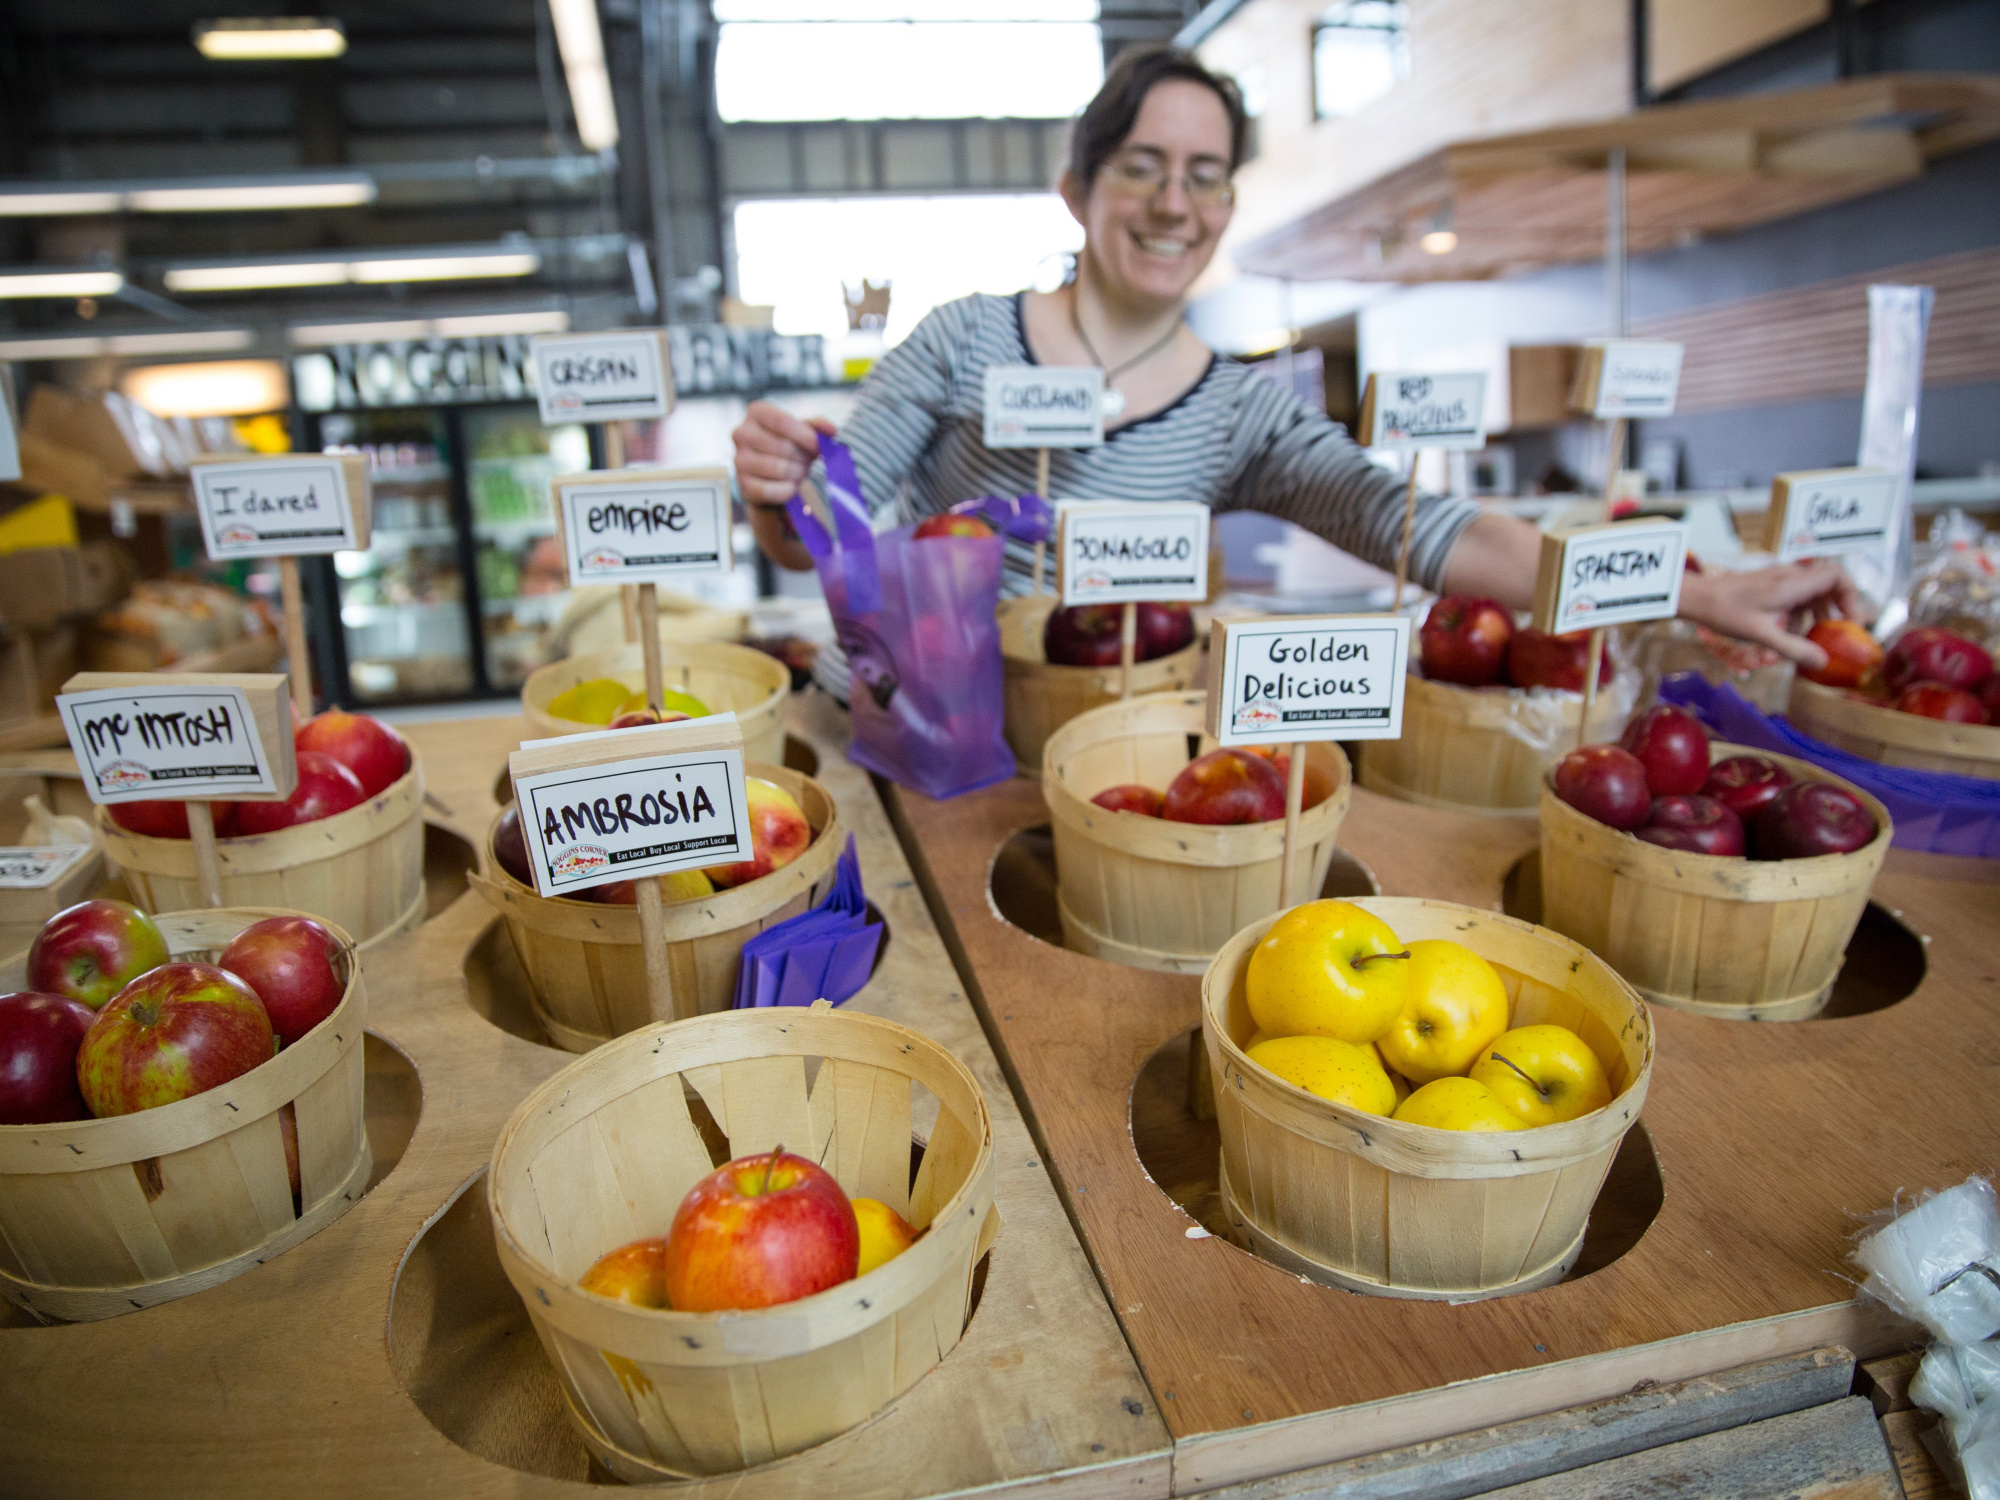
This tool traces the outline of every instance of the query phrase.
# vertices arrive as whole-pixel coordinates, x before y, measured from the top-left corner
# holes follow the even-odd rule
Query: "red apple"
[[[33,991],[65,996],[95,1009],[102,1006],[127,984],[170,959],[163,934],[147,914],[131,904],[113,900],[91,900],[69,907],[46,922],[30,947],[26,978]]]
[[[1191,606],[1185,603],[1141,601],[1136,606],[1135,661],[1147,661],[1182,650],[1193,641],[1196,632]]]
[[[1934,682],[1950,688],[1970,690],[1978,687],[1993,671],[1993,662],[1984,647],[1957,633],[1941,627],[1921,626],[1904,631],[1889,648],[1884,663],[1884,675],[1890,692],[1899,694],[1913,682]]]
[[[1172,821],[1216,825],[1257,823],[1285,817],[1286,780],[1269,760],[1232,748],[1218,748],[1189,763],[1171,782],[1163,798],[1162,817]]]
[[[1944,721],[1969,724],[1986,724],[1989,718],[1983,698],[1977,694],[1937,682],[1924,680],[1912,682],[1901,689],[1890,706],[1897,711]]]
[[[691,716],[685,712],[669,709],[656,709],[649,706],[643,706],[636,708],[623,710],[612,719],[607,727],[613,729],[647,726],[688,720]]]
[[[1851,852],[1867,846],[1878,834],[1875,820],[1863,804],[1845,789],[1828,783],[1806,780],[1784,790],[1759,813],[1756,830],[1756,857],[1767,860],[1799,858]]]
[[[1615,828],[1633,830],[1645,823],[1652,805],[1644,765],[1632,753],[1612,744],[1594,744],[1581,747],[1565,755],[1555,766],[1551,784],[1559,798],[1586,815]]]
[[[1817,684],[1838,688],[1862,687],[1880,675],[1884,656],[1882,647],[1864,626],[1853,620],[1835,618],[1818,621],[1807,633],[1807,639],[1826,652],[1829,661],[1825,667],[1815,670],[1799,668],[1799,675]]]
[[[1793,781],[1790,773],[1773,761],[1759,755],[1737,755],[1715,763],[1702,790],[1703,795],[1713,798],[1729,808],[1748,826],[1758,812]]]
[[[1982,683],[1977,693],[1982,705],[1986,710],[1989,722],[2000,722],[2000,672],[1996,672]]]
[[[763,778],[748,775],[745,779],[748,820],[752,838],[753,859],[732,864],[705,868],[704,872],[717,888],[731,888],[768,875],[794,861],[812,843],[813,829],[796,800],[780,786]]]
[[[517,802],[511,803],[503,812],[496,826],[493,837],[493,847],[496,860],[505,871],[522,884],[533,888],[532,872]]]
[[[112,823],[126,831],[145,836],[186,840],[190,837],[186,802],[180,801],[140,801],[110,805],[107,810]],[[236,804],[229,802],[210,802],[211,816],[217,838],[233,837]]]
[[[1052,664],[1092,667],[1116,666],[1121,659],[1122,605],[1086,605],[1054,610],[1049,617],[1044,630],[1045,659]]]
[[[1698,720],[1681,708],[1662,703],[1647,708],[1629,723],[1621,739],[1622,747],[1636,756],[1645,767],[1649,789],[1656,797],[1698,792],[1709,776],[1708,736]]]
[[[629,880],[620,880],[574,892],[571,898],[605,904],[637,906],[636,882]]]
[[[667,1237],[659,1236],[634,1241],[606,1253],[589,1268],[578,1283],[582,1290],[641,1307],[663,1309],[668,1307],[665,1277]]]
[[[237,837],[268,833],[329,817],[360,805],[367,797],[359,779],[348,766],[323,753],[306,750],[298,753],[298,783],[292,795],[282,802],[245,802],[237,804],[235,827]]]
[[[294,743],[299,752],[310,751],[330,756],[353,772],[362,788],[364,798],[376,796],[402,777],[411,765],[408,745],[392,727],[370,716],[329,709],[310,719],[298,729]]]
[[[1152,817],[1162,816],[1163,796],[1158,790],[1138,784],[1128,783],[1107,788],[1091,798],[1093,804],[1110,810],[1125,811]]]
[[[278,1114],[281,1138],[286,1160],[289,1185],[295,1216],[303,1210],[302,1183],[295,1105],[288,1102],[280,1107]]]
[[[1508,648],[1508,678],[1514,687],[1545,687],[1581,692],[1588,663],[1588,630],[1554,635],[1528,628],[1515,631]],[[1610,682],[1614,673],[1608,651],[1601,656],[1598,682],[1600,687]]]
[[[1745,830],[1737,814],[1721,802],[1704,794],[1657,796],[1651,806],[1646,823],[1634,832],[1638,838],[1667,848],[1715,856],[1743,856],[1746,847]]]
[[[243,980],[216,965],[175,961],[151,970],[125,987],[102,1008],[80,1045],[77,1063],[78,1083],[88,1107],[100,1118],[171,1104],[232,1080],[273,1057],[275,1038],[269,1017],[255,991]]]
[[[1512,615],[1491,598],[1452,594],[1439,599],[1428,612],[1420,632],[1420,653],[1424,674],[1429,680],[1474,687],[1498,684],[1506,670],[1509,646],[1515,634]]]
[[[669,1306],[678,1311],[699,1312],[766,1307],[806,1297],[853,1278],[858,1268],[859,1228],[850,1202],[836,1180],[816,1164],[778,1148],[768,1154],[734,1160],[697,1183],[682,1201],[668,1235],[663,1275]]]
[[[912,533],[913,541],[941,537],[992,538],[996,532],[981,518],[975,514],[947,512],[929,516],[916,525]]]
[[[77,1086],[76,1058],[79,1045],[95,1019],[95,1013],[83,1003],[60,995],[19,992],[0,995],[0,1125],[41,1124],[89,1118],[89,1111]]]
[[[262,1001],[281,1045],[292,1045],[334,1012],[347,989],[335,966],[341,944],[327,927],[308,916],[268,917],[247,927],[228,944],[217,961],[219,966],[247,982]]]

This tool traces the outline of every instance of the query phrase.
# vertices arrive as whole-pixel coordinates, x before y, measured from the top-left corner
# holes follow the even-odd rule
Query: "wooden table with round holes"
[[[527,726],[514,715],[411,726],[428,771],[430,918],[418,931],[368,953],[367,1118],[376,1165],[370,1193],[340,1220],[269,1264],[182,1301],[94,1324],[41,1328],[0,1307],[0,1495],[79,1496],[583,1496],[598,1472],[562,1414],[558,1388],[494,1252],[480,1178],[499,1129],[519,1099],[573,1058],[541,1042],[499,918],[465,886],[464,872],[493,817],[495,778]],[[792,752],[832,790],[857,837],[865,882],[891,933],[878,973],[851,1006],[915,1027],[952,1049],[981,1081],[993,1115],[1003,1229],[966,1335],[945,1361],[879,1417],[819,1447],[746,1473],[674,1487],[679,1495],[808,1500],[1035,1488],[1037,1496],[1152,1496],[1168,1492],[1170,1454],[1164,1423],[1096,1283],[867,776],[845,760],[843,719],[819,694],[794,700]]]

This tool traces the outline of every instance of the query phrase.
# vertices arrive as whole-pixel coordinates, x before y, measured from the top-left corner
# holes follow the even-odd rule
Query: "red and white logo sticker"
[[[101,787],[108,790],[124,790],[147,784],[152,780],[151,772],[144,766],[129,760],[119,760],[111,763],[99,771],[98,778]]]
[[[591,874],[607,867],[610,861],[608,852],[601,847],[588,845],[579,845],[564,852],[551,863],[550,869],[552,877],[561,878]]]

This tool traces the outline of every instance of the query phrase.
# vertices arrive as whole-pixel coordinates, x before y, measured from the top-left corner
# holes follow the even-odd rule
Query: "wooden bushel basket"
[[[1716,742],[1710,748],[1715,761],[1737,754],[1766,755],[1798,779],[1831,782],[1856,796],[1877,821],[1877,838],[1855,853],[1773,861],[1707,856],[1664,849],[1607,826],[1568,806],[1545,785],[1541,806],[1541,867],[1543,923],[1598,952],[1648,1000],[1724,1018],[1771,1021],[1808,1019],[1824,1008],[1893,836],[1890,814],[1873,796],[1811,763],[1779,754]]]
[[[1059,602],[1055,595],[1031,595],[1001,599],[997,613],[1004,669],[1004,733],[1022,774],[1039,775],[1046,741],[1054,731],[1078,715],[1119,699],[1121,668],[1115,665],[1102,668],[1055,665],[1046,660],[1043,647],[1044,628]],[[1200,665],[1202,642],[1200,636],[1180,651],[1133,665],[1131,679],[1133,696],[1190,688]]]
[[[398,781],[353,809],[273,833],[221,839],[217,843],[225,906],[277,908],[305,913],[352,933],[362,951],[423,922],[426,909],[422,767],[413,750],[410,767]],[[148,837],[123,830],[99,807],[95,819],[110,862],[124,877],[137,904],[147,911],[190,909],[203,904],[191,840]]]
[[[683,640],[661,642],[664,687],[690,694],[715,713],[734,711],[743,732],[745,760],[784,762],[784,717],[791,689],[790,669],[774,658],[752,648],[723,641]],[[584,654],[548,664],[532,672],[520,691],[524,714],[538,738],[601,730],[606,726],[551,717],[547,706],[562,692],[581,683],[600,678],[614,678],[638,693],[644,686],[643,648],[636,642],[613,651]]]
[[[528,980],[533,1011],[552,1040],[569,1051],[586,1052],[650,1022],[727,1010],[732,1005],[742,946],[764,928],[802,912],[823,896],[847,837],[833,799],[816,780],[783,767],[751,763],[745,771],[780,785],[798,801],[815,833],[812,842],[792,863],[755,881],[702,898],[670,903],[663,908],[675,1015],[656,1018],[651,1009],[636,907],[604,904],[565,897],[544,898],[502,869],[493,854],[491,830],[486,841],[485,873],[470,873],[469,882],[503,917]]]
[[[1575,1031],[1597,1054],[1615,1091],[1611,1104],[1577,1120],[1515,1132],[1457,1132],[1423,1127],[1347,1108],[1288,1084],[1248,1061],[1242,1045],[1255,1029],[1244,990],[1248,958],[1277,917],[1253,923],[1217,954],[1203,981],[1203,1038],[1215,1083],[1224,1205],[1247,1247],[1299,1274],[1356,1292],[1457,1302],[1531,1289],[1559,1280],[1576,1260],[1593,1203],[1627,1130],[1639,1119],[1655,1050],[1650,1019],[1640,998],[1608,965],[1575,942],[1517,919],[1444,901],[1375,897],[1353,902],[1387,922],[1403,940],[1448,939],[1470,947],[1494,965],[1509,995],[1510,1027],[1553,1022]]]
[[[1566,694],[1560,702],[1561,736],[1546,752],[1537,749],[1505,728],[1522,695],[1521,690],[1467,687],[1431,681],[1413,672],[1406,677],[1402,738],[1368,742],[1362,751],[1359,782],[1371,791],[1419,805],[1450,810],[1532,815],[1537,808],[1542,777],[1550,766],[1576,744],[1583,711],[1582,694]],[[1588,740],[1616,740],[1630,714],[1630,694],[1615,680],[1595,699]]]
[[[9,1301],[44,1319],[96,1320],[167,1302],[228,1280],[298,1244],[348,1210],[364,1193],[373,1165],[363,1121],[365,994],[348,935],[337,929],[348,988],[336,1011],[306,1036],[236,1080],[175,1103],[122,1116],[57,1124],[0,1126],[0,1289]],[[242,929],[266,917],[293,913],[254,907],[162,913],[154,917],[175,960],[211,961]],[[294,1109],[301,1173],[301,1208],[295,1215],[281,1135],[280,1110]],[[0,973],[0,989],[25,989],[24,974],[17,968]]]
[[[2000,780],[2000,726],[1953,723],[1901,712],[1883,705],[1857,701],[1842,691],[1799,678],[1794,678],[1788,709],[1789,720],[1797,729],[1835,747],[1888,766]]]
[[[623,1480],[642,1482],[734,1472],[806,1449],[866,1420],[907,1389],[954,1348],[969,1316],[975,1266],[998,1234],[991,1131],[985,1099],[966,1066],[928,1037],[887,1021],[820,1005],[744,1011],[646,1027],[561,1070],[525,1100],[499,1135],[487,1181],[488,1202],[501,1264],[528,1311],[566,1394],[572,1419],[596,1457]],[[903,1254],[862,1277],[779,1307],[725,1314],[641,1309],[578,1290],[577,1282],[599,1256],[636,1238],[666,1234],[684,1194],[716,1165],[688,1113],[696,1093],[726,1137],[730,1159],[786,1148],[823,1164],[850,1195],[881,1199],[925,1233]],[[911,1178],[913,1083],[928,1090],[940,1107],[919,1168]],[[809,1089],[806,1060],[822,1059]]]
[[[1072,719],[1051,737],[1044,751],[1042,790],[1052,815],[1060,914],[1067,948],[1092,956],[1165,972],[1201,973],[1213,955],[1245,924],[1279,911],[1284,821],[1226,827],[1181,823],[1098,807],[1089,799],[1112,785],[1135,782],[1163,790],[1191,759],[1190,740],[1198,735],[1202,752],[1215,747],[1205,733],[1205,696],[1181,691],[1115,702]],[[1332,788],[1303,812],[1295,855],[1305,877],[1298,888],[1317,892],[1324,884],[1351,793],[1349,766],[1338,745],[1317,742],[1308,748],[1308,767]]]

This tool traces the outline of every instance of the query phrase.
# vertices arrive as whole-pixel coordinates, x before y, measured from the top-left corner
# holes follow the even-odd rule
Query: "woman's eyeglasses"
[[[1171,175],[1164,162],[1150,156],[1134,155],[1113,158],[1104,165],[1103,174],[1110,190],[1122,198],[1152,199],[1165,188]],[[1180,175],[1189,203],[1199,209],[1213,209],[1233,204],[1234,190],[1228,173],[1218,167],[1198,166]]]

